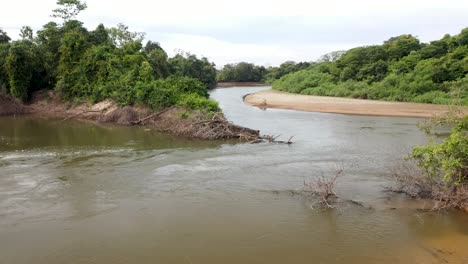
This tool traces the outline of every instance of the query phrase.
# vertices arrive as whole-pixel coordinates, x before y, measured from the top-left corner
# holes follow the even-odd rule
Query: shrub
[[[197,94],[192,93],[190,94],[183,94],[179,99],[177,103],[178,106],[180,106],[196,110],[203,110],[212,111],[214,112],[219,111],[219,107],[217,102],[204,97],[202,97]]]
[[[418,146],[413,149],[411,157],[417,161],[419,165],[430,178],[441,178],[445,183],[457,186],[461,183],[468,183],[468,116],[456,120],[456,124],[451,133],[441,144],[432,144],[425,146]]]

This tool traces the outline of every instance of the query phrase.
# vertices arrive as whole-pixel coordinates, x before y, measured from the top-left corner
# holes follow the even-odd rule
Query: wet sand
[[[275,108],[317,112],[351,114],[362,115],[393,116],[410,117],[430,117],[436,114],[440,114],[448,110],[449,106],[443,105],[423,104],[417,103],[393,102],[370,100],[346,98],[314,96],[294,94],[272,90],[266,90],[247,95],[243,100],[248,104],[262,108]],[[468,115],[468,107],[463,111]]]

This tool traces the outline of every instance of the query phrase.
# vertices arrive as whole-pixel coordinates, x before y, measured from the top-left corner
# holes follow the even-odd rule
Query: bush
[[[214,112],[219,111],[219,107],[217,102],[200,96],[197,94],[192,93],[190,94],[185,94],[180,97],[177,103],[178,106],[180,106],[195,110],[205,110]]]
[[[432,178],[441,178],[445,183],[457,186],[461,183],[468,183],[468,115],[456,121],[456,124],[448,138],[446,138],[441,144],[432,144],[425,146],[419,146],[414,148],[412,152],[411,157],[417,161],[419,166],[423,169],[428,176]]]
[[[448,94],[444,92],[440,91],[432,91],[416,96],[413,100],[414,102],[425,103],[442,104],[446,104],[451,102],[451,100]]]

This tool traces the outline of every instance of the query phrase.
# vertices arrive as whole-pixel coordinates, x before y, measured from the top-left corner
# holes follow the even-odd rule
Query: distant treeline
[[[57,0],[58,8],[53,11],[53,16],[61,19],[62,23],[50,22],[34,34],[32,29],[26,26],[21,29],[20,40],[12,41],[5,31],[0,30],[0,89],[2,93],[11,95],[24,101],[28,101],[35,90],[52,89],[58,92],[65,100],[90,100],[95,102],[108,98],[114,99],[121,105],[140,103],[156,108],[160,108],[175,105],[198,109],[218,110],[217,103],[208,99],[207,89],[216,86],[216,70],[213,63],[204,58],[200,58],[188,53],[182,53],[170,58],[157,42],[148,41],[143,47],[142,41],[144,37],[144,33],[132,32],[123,24],[108,29],[102,24],[93,30],[86,29],[80,21],[74,19],[77,14],[86,8],[86,4],[76,0]]]
[[[243,62],[232,64],[228,64],[224,66],[222,70],[218,71],[217,76],[217,80],[221,82],[260,82],[271,83],[287,74],[295,72],[309,67],[312,64],[308,62],[302,62],[298,63],[291,61],[287,61],[282,64],[278,67],[267,67],[255,65],[251,63]]]
[[[330,54],[326,56],[319,62],[311,64],[308,68],[284,76],[273,83],[273,88],[277,90],[311,95],[347,97],[370,99],[378,99],[394,101],[408,101],[425,103],[448,104],[454,103],[468,106],[468,28],[464,28],[460,34],[454,36],[446,35],[441,39],[427,43],[422,43],[415,37],[411,35],[403,35],[391,38],[380,45],[360,47],[340,53]]]

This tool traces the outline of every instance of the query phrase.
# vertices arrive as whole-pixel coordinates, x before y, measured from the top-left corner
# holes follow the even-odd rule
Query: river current
[[[294,144],[237,144],[233,142],[192,140],[156,133],[144,128],[107,125],[78,121],[47,120],[36,117],[0,117],[0,263],[287,263],[468,263],[468,215],[456,212],[420,211],[425,201],[413,201],[384,191],[394,183],[389,173],[415,145],[427,143],[425,135],[415,126],[421,119],[411,118],[344,115],[272,109],[262,110],[243,103],[241,96],[270,87],[213,89],[210,96],[219,102],[226,117],[237,124],[260,130],[262,134],[275,135],[284,141],[293,136]],[[316,177],[333,175],[338,168],[344,168],[344,175],[338,179],[336,191],[341,200],[334,209],[322,210],[314,198],[302,192],[304,183]]]

